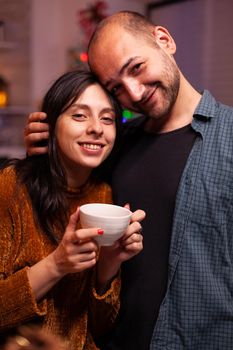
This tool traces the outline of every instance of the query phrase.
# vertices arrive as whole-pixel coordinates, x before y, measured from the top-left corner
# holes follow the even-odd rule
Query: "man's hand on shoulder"
[[[24,140],[26,151],[29,156],[35,155],[39,155],[44,154],[48,152],[48,148],[46,144],[47,139],[48,141],[49,133],[49,128],[48,124],[43,121],[46,119],[46,114],[42,112],[34,112],[29,115],[24,131]]]

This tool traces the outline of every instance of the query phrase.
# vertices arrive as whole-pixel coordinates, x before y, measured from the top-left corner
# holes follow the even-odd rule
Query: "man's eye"
[[[139,64],[134,65],[131,71],[133,73],[138,73],[139,72],[142,65],[142,63],[137,63]]]
[[[120,85],[118,85],[114,86],[111,90],[111,92],[113,95],[117,94],[120,88]]]

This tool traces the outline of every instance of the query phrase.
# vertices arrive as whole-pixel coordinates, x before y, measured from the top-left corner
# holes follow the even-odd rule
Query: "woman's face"
[[[99,166],[108,156],[113,148],[116,135],[115,114],[113,107],[103,89],[97,84],[93,84],[86,88],[86,89],[63,114],[60,115],[57,121],[55,132],[59,155],[67,173],[68,179],[69,186],[78,186],[85,182],[93,169]]]

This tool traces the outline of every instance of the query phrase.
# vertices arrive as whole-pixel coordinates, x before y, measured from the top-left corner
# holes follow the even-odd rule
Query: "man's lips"
[[[153,90],[148,93],[147,94],[142,100],[137,103],[137,106],[140,108],[144,108],[149,106],[152,99],[157,90],[158,86],[157,84],[156,86],[152,89]]]

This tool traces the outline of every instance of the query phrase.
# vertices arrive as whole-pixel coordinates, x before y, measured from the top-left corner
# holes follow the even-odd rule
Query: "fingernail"
[[[99,235],[101,235],[105,232],[104,231],[103,229],[98,229],[98,231],[97,231]]]

